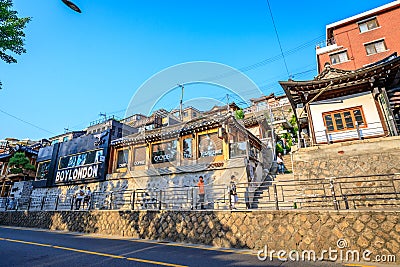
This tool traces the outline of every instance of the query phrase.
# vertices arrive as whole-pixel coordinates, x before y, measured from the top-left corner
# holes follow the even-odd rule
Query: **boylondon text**
[[[57,171],[55,182],[62,182],[73,181],[82,180],[88,178],[96,178],[98,175],[98,169],[99,165],[91,165],[93,166],[88,166],[71,169],[65,170]]]

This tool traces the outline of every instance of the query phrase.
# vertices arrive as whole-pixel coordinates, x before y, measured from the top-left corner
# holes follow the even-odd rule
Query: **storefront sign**
[[[134,162],[134,166],[146,165],[145,164],[145,160],[141,160],[143,161],[136,161]]]
[[[219,150],[214,150],[202,151],[200,152],[200,156],[203,157],[213,157],[218,155],[222,155],[222,149],[217,149]]]
[[[176,160],[177,142],[177,140],[173,140],[171,141],[170,141],[158,144],[154,144],[152,148],[153,153],[152,154],[152,163],[155,164],[174,161]]]
[[[86,166],[75,168],[58,171],[57,170],[55,182],[57,183],[60,182],[66,182],[82,180],[90,178],[97,178],[98,176],[98,169],[99,165],[94,165],[90,166]]]
[[[170,154],[166,154],[164,155],[157,155],[153,156],[153,163],[159,163],[168,162],[174,160],[174,155]]]

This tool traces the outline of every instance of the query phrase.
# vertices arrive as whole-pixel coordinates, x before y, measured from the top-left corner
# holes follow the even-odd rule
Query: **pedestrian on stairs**
[[[283,158],[281,153],[278,153],[277,157],[278,171],[278,175],[279,173],[284,174],[284,172],[285,168]]]
[[[235,176],[233,175],[231,176],[230,187],[230,193],[231,209],[236,209],[235,204],[237,203],[238,199],[237,193],[235,180]]]

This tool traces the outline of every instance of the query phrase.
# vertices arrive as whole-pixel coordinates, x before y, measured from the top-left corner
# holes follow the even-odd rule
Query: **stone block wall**
[[[360,254],[367,250],[371,251],[370,259],[378,255],[394,255],[397,263],[400,263],[400,211],[394,211],[233,211],[95,211],[64,211],[28,212],[0,212],[0,225],[6,225],[28,227],[35,227],[54,230],[64,230],[158,240],[165,240],[181,242],[197,243],[221,247],[232,247],[258,250],[267,245],[268,249],[277,251],[282,249],[289,252],[295,250],[300,252],[313,249],[318,257],[323,251],[329,249],[338,250],[338,240],[344,239],[347,246],[341,250],[357,250]]]
[[[293,154],[293,171],[296,179],[318,178],[325,177],[355,176],[400,173],[400,164],[397,163],[400,161],[400,137],[390,137],[346,142],[300,149]]]
[[[353,141],[300,149],[292,154],[293,164],[293,180],[298,181],[297,194],[307,196],[325,196],[330,199],[331,195],[329,184],[331,178],[335,185],[335,194],[341,199],[343,195],[350,196],[348,204],[350,209],[362,207],[374,208],[393,207],[398,208],[400,205],[400,163],[400,137],[386,137],[381,138]],[[311,203],[301,207],[319,206]],[[373,198],[380,198],[379,202]],[[342,208],[344,208],[344,204],[342,200]],[[332,206],[331,202],[328,206]]]

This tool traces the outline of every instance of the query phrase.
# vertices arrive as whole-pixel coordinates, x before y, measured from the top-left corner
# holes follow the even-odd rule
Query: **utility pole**
[[[184,89],[184,85],[182,84],[178,84],[178,85],[181,89],[180,107],[180,120],[183,121],[183,99]]]
[[[227,113],[229,113],[229,94],[226,94],[227,100]]]

